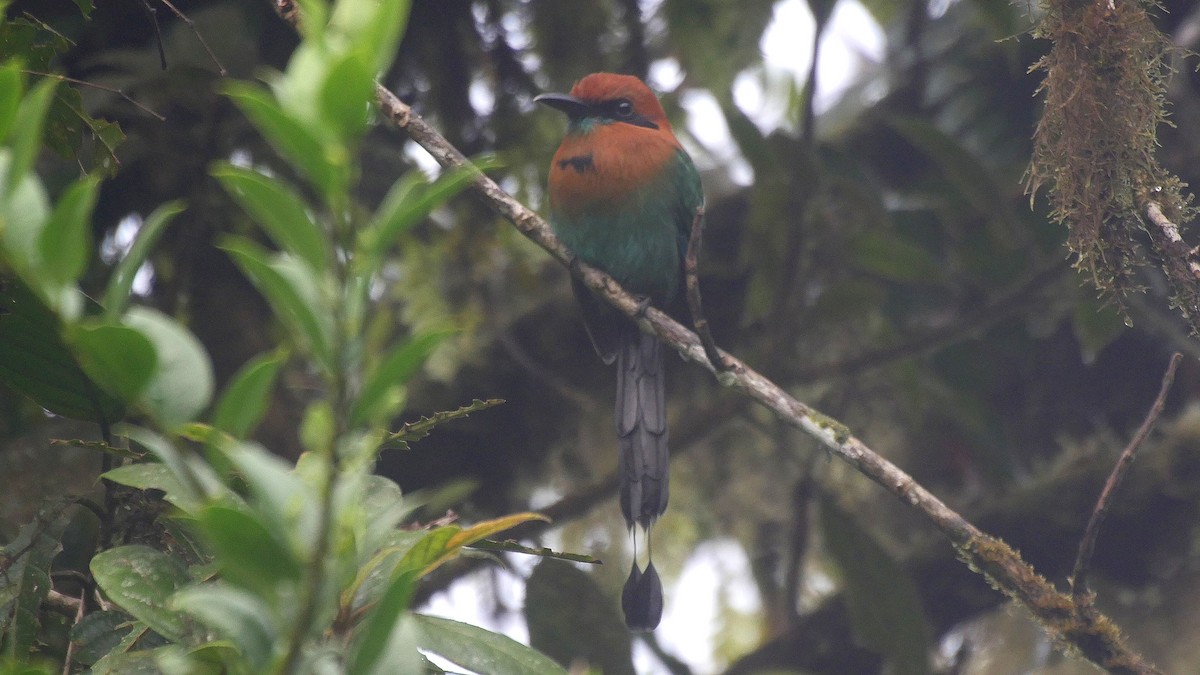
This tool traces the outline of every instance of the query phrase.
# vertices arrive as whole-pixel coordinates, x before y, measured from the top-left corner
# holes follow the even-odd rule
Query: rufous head
[[[550,93],[537,96],[534,100],[564,112],[574,125],[591,126],[587,123],[622,123],[644,128],[671,131],[663,108],[654,94],[638,77],[601,72],[586,76],[575,84],[569,95]]]

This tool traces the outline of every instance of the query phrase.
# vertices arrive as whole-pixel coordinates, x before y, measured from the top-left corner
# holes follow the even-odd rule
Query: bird
[[[551,162],[548,179],[549,221],[557,237],[579,260],[606,272],[628,291],[642,298],[644,304],[666,305],[678,295],[685,275],[683,265],[694,220],[701,215],[704,200],[701,180],[694,163],[677,138],[655,93],[636,76],[600,72],[584,76],[567,94],[545,93],[533,99],[567,115],[567,131]],[[592,344],[605,365],[617,364],[615,422],[619,445],[619,502],[630,534],[639,526],[646,537],[647,565],[640,568],[636,554],[621,595],[627,627],[642,632],[654,630],[660,622],[664,604],[661,580],[649,554],[650,529],[667,508],[669,458],[663,346],[655,336],[641,332],[635,322],[597,297],[574,275],[571,284]]]

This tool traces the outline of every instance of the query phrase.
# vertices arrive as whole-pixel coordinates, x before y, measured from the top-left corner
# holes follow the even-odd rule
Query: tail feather
[[[665,397],[665,379],[661,343],[653,336],[639,331],[631,324],[622,334],[617,359],[616,425],[620,444],[620,499],[622,511],[628,526],[632,528],[636,522],[646,529],[665,511],[668,500],[668,478],[669,460]]]
[[[622,606],[625,616],[627,627],[634,631],[643,632],[653,631],[661,621],[664,605],[662,584],[654,565],[650,562],[644,571],[640,569],[635,561],[622,591]]]

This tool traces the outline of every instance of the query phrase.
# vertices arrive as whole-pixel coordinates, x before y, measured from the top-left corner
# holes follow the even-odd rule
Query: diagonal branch
[[[995,587],[1021,603],[1053,634],[1095,664],[1114,673],[1141,674],[1161,672],[1125,644],[1115,624],[1097,613],[1084,616],[1069,594],[1062,593],[1039,574],[1004,542],[979,530],[892,463],[870,449],[845,426],[800,401],[738,359],[723,352],[721,356],[730,369],[722,376],[735,388],[775,412],[782,420],[814,437],[833,454],[916,509],[947,536],[966,564],[985,575]],[[684,357],[713,372],[696,335],[655,307],[644,309],[606,273],[584,264],[571,265],[572,255],[555,237],[546,221],[502,190],[494,181],[479,172],[472,185],[494,211],[506,219],[565,266],[572,268],[586,285],[632,319],[641,315],[639,323]],[[377,102],[385,116],[420,145],[444,168],[468,166],[467,158],[385,87],[376,85]]]
[[[1080,543],[1070,582],[1073,600],[1081,611],[1089,611],[1094,595],[1088,590],[1087,578],[1099,531],[1111,507],[1112,500],[1132,465],[1138,449],[1153,428],[1164,408],[1167,396],[1183,354],[1176,352],[1172,356],[1162,379],[1160,390],[1144,421],[1122,453],[1107,480],[1088,523]]]

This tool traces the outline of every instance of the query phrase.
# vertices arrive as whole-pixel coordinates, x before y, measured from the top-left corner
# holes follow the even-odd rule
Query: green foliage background
[[[218,533],[257,531],[281,554],[222,580],[227,616],[257,597],[276,629],[289,606],[269,580],[307,577],[311,555],[271,504],[279,484],[319,502],[323,473],[293,463],[371,433],[404,431],[377,460],[341,465],[362,495],[405,493],[403,523],[432,524],[452,507],[467,528],[539,507],[556,520],[499,536],[612,561],[581,576],[538,567],[526,611],[535,645],[565,663],[571,652],[622,673],[630,639],[609,625],[628,554],[612,497],[611,374],[592,356],[561,270],[471,196],[457,196],[464,174],[424,181],[422,151],[367,114],[372,72],[471,157],[495,156],[487,170],[528,205],[543,208],[544,171],[562,124],[530,100],[598,69],[647,75],[655,63],[677,67],[682,77],[662,100],[705,175],[708,217],[701,283],[718,342],[862,436],[981,527],[1006,539],[1051,580],[1063,581],[1104,476],[1154,396],[1171,350],[1188,354],[1166,414],[1119,498],[1096,554],[1098,601],[1167,672],[1195,671],[1196,519],[1200,487],[1196,465],[1196,343],[1170,309],[1173,292],[1156,271],[1135,267],[1124,317],[1067,263],[1067,233],[1042,199],[1023,194],[1040,111],[1034,65],[1049,47],[1029,33],[1041,9],[991,0],[865,2],[887,37],[886,58],[866,64],[840,101],[817,114],[808,87],[764,66],[758,44],[779,3],[712,0],[415,0],[396,49],[385,35],[340,44],[338,35],[365,35],[388,22],[298,33],[261,2],[206,0],[173,3],[195,21],[196,33],[156,2],[167,66],[162,69],[154,27],[140,3],[11,2],[0,50],[25,62],[0,73],[10,160],[40,182],[42,197],[6,182],[5,232],[40,208],[52,234],[7,250],[0,362],[0,529],[9,579],[52,572],[54,589],[75,597],[94,582],[110,592],[105,560],[147,560],[176,585],[211,577],[203,556],[242,548]],[[729,672],[936,672],[958,657],[970,673],[1089,672],[1046,651],[1037,628],[1009,619],[1001,597],[959,563],[942,539],[891,498],[695,369],[673,364],[669,389],[674,457],[672,507],[656,531],[655,554],[669,590],[665,648],[650,664],[712,661]],[[62,661],[73,635],[77,670],[125,645],[160,649],[156,656],[230,664],[256,653],[247,645],[201,648],[196,626],[113,596],[81,623],[30,598],[26,582],[0,601],[41,613],[4,623],[7,654]],[[692,553],[707,542],[736,542],[735,568],[757,586],[760,610],[746,615],[714,588],[719,626],[681,646],[670,641],[673,585]],[[351,620],[331,634],[469,643],[449,627],[407,612],[456,579],[489,563],[458,557],[378,592],[401,620],[396,636]],[[1182,63],[1167,89],[1176,126],[1160,128],[1158,161],[1188,183],[1198,162],[1196,74]],[[711,95],[736,147],[708,149],[691,131],[685,102]],[[170,503],[120,488],[110,504],[94,482],[114,452],[156,455],[162,463],[117,468],[122,485],[164,490]],[[333,577],[370,564],[400,565],[418,535],[397,529],[390,544],[345,554]],[[789,111],[779,125],[760,127],[734,94],[739,77],[760,83],[768,107]],[[1194,35],[1198,14],[1186,3],[1168,3],[1151,17],[1168,37]],[[147,429],[110,453],[96,446],[121,418]],[[751,168],[752,183],[734,182],[727,158],[732,151]],[[811,1],[821,31],[840,3]],[[518,545],[493,543],[489,554],[519,561]],[[45,378],[29,354],[66,366]],[[167,346],[180,351],[173,374],[162,369]],[[505,650],[480,631],[484,656]],[[117,502],[137,505],[120,517],[105,516]],[[98,86],[54,82],[52,71]],[[319,630],[305,648],[325,655]]]

